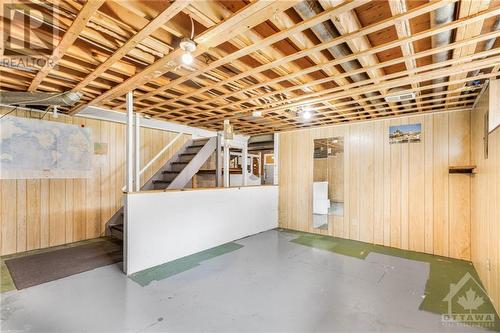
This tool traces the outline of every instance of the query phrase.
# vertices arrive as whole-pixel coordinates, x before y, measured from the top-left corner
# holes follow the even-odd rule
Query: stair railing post
[[[133,116],[133,92],[129,91],[126,95],[127,124],[126,147],[126,192],[133,192],[133,157],[134,153],[133,144],[133,135],[134,137],[133,128],[134,121]]]
[[[135,191],[139,193],[141,185],[140,176],[140,117],[141,117],[139,113],[136,113],[135,118],[135,150],[134,159],[135,157],[134,177]]]
[[[246,141],[242,149],[242,186],[246,186],[247,184],[247,179],[248,169],[247,171],[248,165],[248,145]]]

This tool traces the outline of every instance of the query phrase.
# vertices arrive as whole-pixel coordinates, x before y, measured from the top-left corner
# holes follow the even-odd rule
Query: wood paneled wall
[[[60,116],[55,120],[49,114],[43,119],[54,121],[83,125],[91,129],[93,142],[108,143],[108,151],[106,155],[93,155],[93,173],[90,179],[64,179],[0,180],[0,254],[2,255],[42,248],[98,237],[104,234],[105,223],[122,205],[122,189],[125,179],[125,146],[126,130],[123,124],[76,117]],[[141,160],[143,165],[158,153],[177,133],[141,128]],[[151,167],[145,173],[143,179],[150,178],[190,136],[186,135],[181,138]],[[22,111],[16,111],[16,115],[22,117],[31,115]],[[33,118],[41,115],[33,113]]]
[[[399,248],[470,260],[470,188],[471,176],[464,174],[448,174],[448,165],[470,165],[470,112],[462,112],[434,114],[350,124],[280,133],[279,149],[280,189],[279,215],[281,227],[310,232],[324,234]],[[344,218],[334,218],[327,231],[312,229],[313,139],[344,136]],[[389,144],[389,126],[421,122],[423,135],[421,143],[401,144]]]
[[[472,180],[472,261],[498,312],[500,313],[500,128],[498,128],[489,135],[489,151],[487,160],[484,154],[485,113],[489,110],[488,104],[489,96],[500,95],[500,89],[496,91],[486,92],[481,98],[476,108],[472,113],[472,158],[473,164],[477,165],[476,173]],[[500,105],[496,104],[497,109]]]

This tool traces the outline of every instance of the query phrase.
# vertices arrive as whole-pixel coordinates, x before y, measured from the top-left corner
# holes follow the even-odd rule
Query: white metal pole
[[[274,137],[274,147],[273,151],[274,157],[273,178],[273,183],[274,185],[278,185],[279,181],[279,134],[275,132]]]
[[[135,155],[135,169],[134,167],[135,175],[135,181],[134,179],[135,187],[135,191],[139,193],[141,185],[140,176],[140,114],[136,112],[135,119]]]
[[[133,123],[134,125],[133,116],[133,92],[131,91],[126,94],[127,123],[126,142],[126,188],[126,192],[133,192],[133,156],[134,152],[133,147]]]
[[[216,149],[216,187],[221,187],[222,185],[222,163],[223,165],[222,158],[223,160],[222,151],[222,134],[219,132],[217,132]]]
[[[264,178],[264,176],[262,170],[262,159],[263,157],[262,152],[259,152],[258,161],[258,170],[259,176],[261,179],[261,184],[263,184]]]
[[[224,139],[223,164],[223,173],[224,183],[224,187],[229,187],[230,176],[229,163],[230,159],[229,146],[228,140]]]
[[[245,143],[243,148],[242,149],[242,186],[246,186],[247,184],[247,178],[248,170],[247,172],[248,164],[248,145],[249,144]]]

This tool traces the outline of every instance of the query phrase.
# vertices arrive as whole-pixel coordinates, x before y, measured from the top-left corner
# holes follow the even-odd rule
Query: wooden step
[[[203,144],[193,144],[187,147],[188,149],[191,148],[200,148],[205,146],[204,142]]]
[[[153,180],[153,184],[165,184],[167,185],[171,183],[171,181],[161,180]]]
[[[172,181],[162,180],[153,180],[153,185],[155,190],[162,190],[167,188],[171,182]]]
[[[123,232],[124,228],[123,224],[118,224],[110,226],[111,231],[112,230],[116,230],[122,232]]]
[[[110,225],[109,229],[112,236],[119,239],[123,239],[124,227],[124,226],[125,225],[121,224]]]
[[[192,141],[197,143],[201,142],[205,142],[203,143],[209,142],[207,141],[211,138],[204,138],[200,139],[195,139]]]

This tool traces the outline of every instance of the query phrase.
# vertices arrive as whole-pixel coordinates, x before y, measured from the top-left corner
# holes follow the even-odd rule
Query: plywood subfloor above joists
[[[497,77],[500,61],[499,32],[500,2],[487,0],[420,0],[297,0],[275,1],[266,0],[202,1],[175,0],[93,1],[52,0],[41,2],[23,2],[8,0],[8,6],[2,7],[2,30],[9,33],[1,47],[0,86],[1,90],[60,92],[70,90],[83,92],[83,96],[79,104],[60,109],[73,115],[89,105],[125,111],[125,92],[134,90],[134,109],[151,117],[214,130],[220,130],[224,119],[230,119],[236,131],[247,134],[265,133],[408,114],[470,109],[486,80]],[[197,45],[192,65],[184,65],[181,61],[180,38],[192,36]],[[25,56],[50,57],[51,65],[16,66],[14,60]],[[384,98],[389,95],[414,92],[416,97],[405,102],[389,103]],[[442,24],[433,20],[451,6],[455,7]],[[312,118],[306,121],[300,116],[305,108],[314,110]],[[25,34],[26,22],[39,22],[31,28],[33,34]],[[436,44],[437,37],[449,35],[449,40]]]

